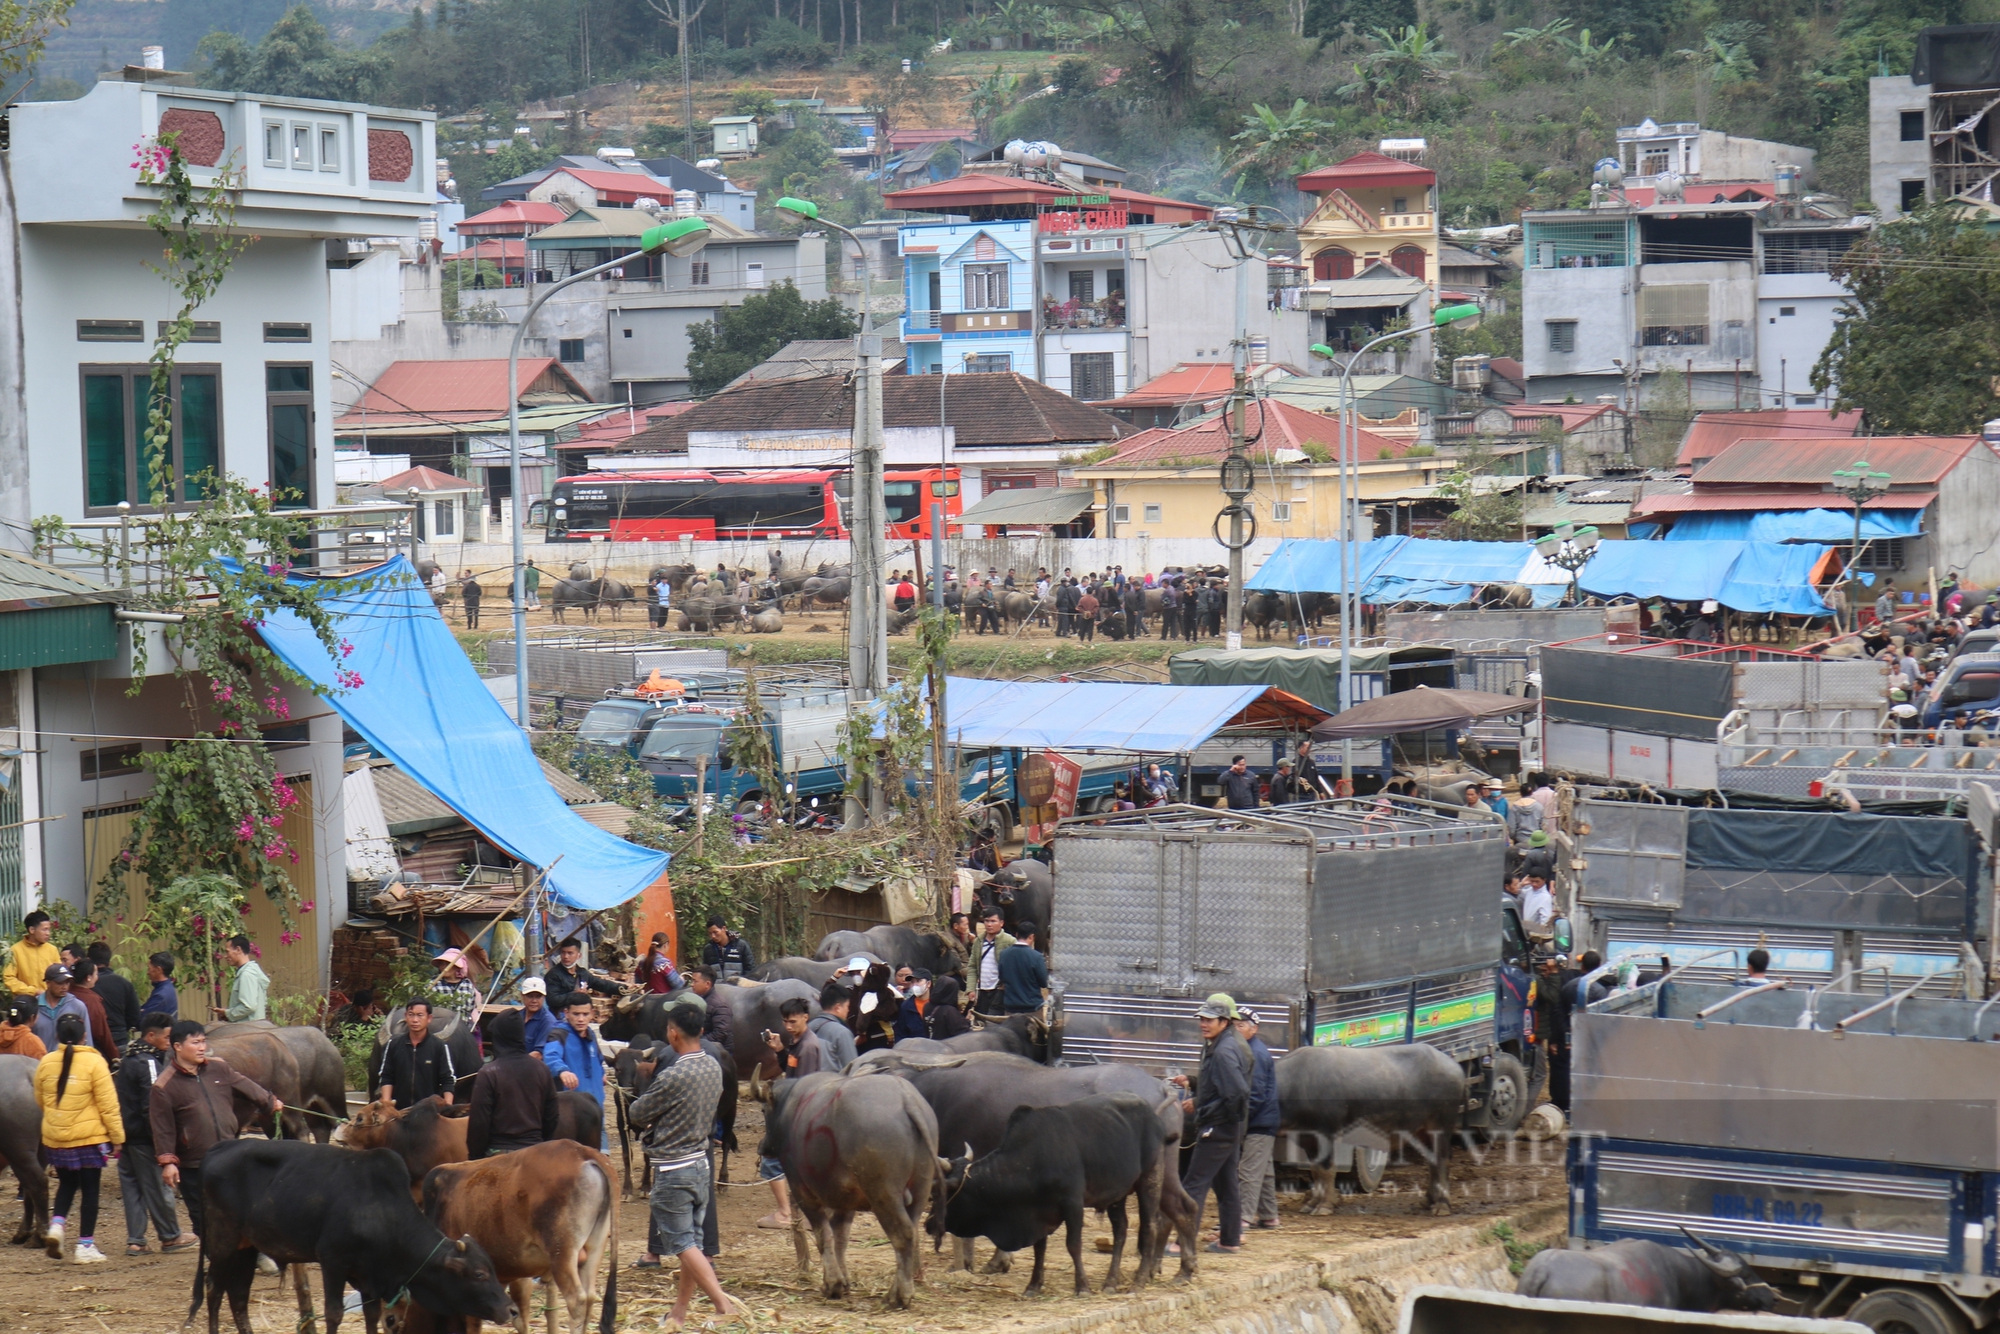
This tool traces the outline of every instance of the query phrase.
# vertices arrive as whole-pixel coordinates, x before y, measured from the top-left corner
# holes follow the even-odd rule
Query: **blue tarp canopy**
[[[1534,550],[1532,543],[1412,539],[1405,542],[1378,572],[1376,583],[1363,590],[1369,601],[1377,603],[1415,602],[1453,604],[1472,600],[1477,584],[1516,582]]]
[[[1680,516],[1663,540],[1670,542],[1729,540],[1769,543],[1813,542],[1827,544],[1851,542],[1854,531],[1853,510],[1812,509],[1806,510],[1690,512]],[[1862,512],[1861,536],[1865,540],[1920,536],[1922,509],[1867,509]]]
[[[1577,579],[1581,590],[1603,597],[1625,595],[1643,599],[1658,597],[1676,601],[1697,602],[1710,599],[1737,611],[1807,616],[1827,615],[1827,608],[1810,581],[1811,571],[1825,551],[1820,545],[1715,540],[1672,543],[1616,541],[1602,543]]]
[[[1341,554],[1344,543],[1338,540],[1285,539],[1245,583],[1246,590],[1341,593]],[[1373,539],[1358,544],[1358,586],[1366,591],[1384,563],[1412,538],[1400,535]]]
[[[362,685],[342,692],[335,683],[336,666],[311,628],[289,611],[272,616],[258,628],[266,643],[283,661],[314,683],[338,714],[379,752],[513,857],[546,871],[550,891],[576,909],[611,908],[635,897],[660,878],[669,854],[625,841],[595,827],[567,806],[545,778],[526,737],[484,685],[406,559],[400,556],[364,574],[357,589],[327,600],[338,634],[353,646],[339,666],[360,675]]]
[[[1267,695],[1268,685],[1190,686],[1090,682],[1046,683],[948,677],[946,692],[947,733],[953,744],[1031,749],[1100,750],[1177,754],[1192,751]],[[1300,700],[1289,709],[1307,726],[1329,715]]]

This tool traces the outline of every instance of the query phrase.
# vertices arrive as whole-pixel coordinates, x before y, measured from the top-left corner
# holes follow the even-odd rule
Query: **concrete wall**
[[[1901,114],[1906,111],[1927,112],[1930,85],[1914,85],[1907,74],[1874,77],[1869,80],[1870,113],[1869,120],[1869,192],[1880,218],[1886,222],[1903,216],[1900,205],[1903,181],[1928,181],[1930,157],[1927,139],[1908,141],[1901,139]]]
[[[1845,303],[1845,290],[1827,274],[1764,274],[1758,280],[1757,315],[1757,362],[1763,406],[1831,406],[1832,386],[1827,395],[1815,395],[1810,384],[1811,371],[1830,340],[1838,316]]]
[[[1909,559],[1909,575],[1924,577],[1924,565],[1935,565],[1939,578],[1954,568],[1972,585],[1991,588],[2000,583],[2000,545],[1995,544],[1993,515],[2000,512],[2000,458],[1989,444],[1975,443],[1962,464],[1947,476],[1925,525],[1932,530],[1921,565],[1913,554]]]
[[[329,268],[327,272],[330,293],[329,342],[336,343],[380,339],[387,328],[399,324],[403,318],[403,267],[400,247],[373,248],[364,260],[348,267]]]
[[[139,772],[83,778],[84,752],[136,742],[154,753],[188,731],[184,686],[170,675],[151,676],[138,696],[127,695],[130,679],[116,660],[36,670],[36,716],[41,748],[38,797],[42,809],[67,817],[40,826],[40,870],[28,875],[45,883],[47,898],[84,909],[97,879],[115,850],[89,813],[141,801],[151,789],[153,778]],[[311,914],[301,914],[298,925],[316,944],[314,958],[325,960],[333,929],[347,914],[344,813],[341,799],[342,723],[325,702],[305,690],[283,688],[294,719],[308,721],[310,742],[275,752],[281,773],[311,776],[313,863],[298,867],[293,878],[302,898],[315,904]],[[147,666],[158,673],[169,661],[156,641]],[[279,944],[274,938],[258,940],[267,953]]]
[[[1700,179],[1707,181],[1771,181],[1778,165],[1796,165],[1803,168],[1805,183],[1809,186],[1816,181],[1815,150],[1805,147],[1734,136],[1715,130],[1702,130],[1699,150]]]
[[[20,235],[24,327],[36,333],[25,344],[31,513],[84,519],[86,499],[80,368],[86,365],[144,366],[158,322],[177,315],[175,293],[146,265],[159,262],[159,239],[146,231],[72,226],[23,226]],[[217,294],[198,311],[203,319],[221,323],[220,343],[190,343],[180,350],[181,365],[213,364],[220,367],[221,423],[220,459],[223,469],[261,488],[271,482],[265,372],[266,363],[309,363],[313,372],[316,504],[333,503],[329,292],[324,241],[266,237],[240,254]],[[80,342],[76,334],[79,319],[141,319],[145,341],[133,343]],[[308,344],[263,342],[266,321],[307,322],[314,340]]]
[[[1757,340],[1752,327],[1756,314],[1755,264],[1748,261],[1640,265],[1634,272],[1639,291],[1633,309],[1635,335],[1644,318],[1646,288],[1700,285],[1708,289],[1707,305],[1708,343],[1704,346],[1635,347],[1641,366],[1649,370],[1671,367],[1701,371],[1732,371],[1738,362],[1753,367],[1757,354]]]
[[[1613,267],[1565,269],[1535,267],[1523,271],[1523,364],[1531,381],[1553,376],[1617,376],[1613,358],[1630,360],[1634,269]],[[1551,352],[1547,324],[1552,321],[1576,321],[1574,352]],[[1530,385],[1529,402],[1551,396]]]
[[[1131,384],[1139,385],[1185,361],[1228,361],[1234,336],[1236,280],[1233,261],[1219,236],[1158,227],[1134,229],[1128,269],[1128,313],[1131,324]],[[1262,260],[1246,260],[1249,334],[1268,340],[1270,360],[1309,370],[1310,318],[1307,312],[1266,309],[1267,268]]]

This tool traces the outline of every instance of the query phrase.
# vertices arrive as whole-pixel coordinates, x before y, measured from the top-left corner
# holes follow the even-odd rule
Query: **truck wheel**
[[[1844,1319],[1867,1326],[1878,1334],[1964,1334],[1968,1327],[1960,1313],[1935,1294],[1918,1288],[1888,1287],[1869,1293],[1850,1308]]]
[[[1385,1174],[1390,1154],[1385,1150],[1372,1148],[1357,1144],[1352,1147],[1352,1169],[1344,1176],[1354,1193],[1373,1194],[1379,1187]]]
[[[744,795],[738,802],[735,808],[735,814],[742,815],[752,815],[760,812],[762,801],[761,794],[750,793]]]
[[[1009,813],[1004,807],[995,806],[987,808],[981,819],[981,828],[991,833],[996,844],[1004,844],[1012,840],[1013,832],[1013,823]]]
[[[1510,1054],[1502,1052],[1493,1055],[1487,1105],[1489,1138],[1514,1132],[1519,1127],[1530,1110],[1527,1074],[1519,1060]]]

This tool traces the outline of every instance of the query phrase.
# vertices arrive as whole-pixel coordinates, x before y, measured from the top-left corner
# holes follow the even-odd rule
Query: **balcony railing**
[[[1093,301],[1046,302],[1043,307],[1042,324],[1045,329],[1068,329],[1079,330],[1122,329],[1128,325],[1123,296],[1114,295]]]
[[[943,312],[935,310],[911,309],[904,313],[907,331],[934,331],[942,328]]]
[[[58,532],[39,534],[33,554],[37,560],[142,598],[159,590],[165,568],[155,515],[135,513],[120,518],[84,520],[68,525]],[[331,575],[376,564],[401,552],[415,556],[410,539],[411,505],[379,501],[371,504],[285,511],[286,517],[302,521],[310,535],[285,557],[292,566],[303,571]]]

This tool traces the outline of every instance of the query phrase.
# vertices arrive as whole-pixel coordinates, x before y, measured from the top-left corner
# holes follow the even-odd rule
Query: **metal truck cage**
[[[1066,1059],[1127,1061],[1157,1070],[1198,1061],[1200,1041],[1192,1013],[1203,996],[1220,990],[1256,1008],[1273,1051],[1312,1041],[1361,1043],[1427,1040],[1474,1064],[1490,1055],[1501,1036],[1494,998],[1502,938],[1500,881],[1506,853],[1505,831],[1495,816],[1472,820],[1430,802],[1353,798],[1248,812],[1179,805],[1063,822],[1052,843],[1056,891],[1050,963],[1063,994]]]
[[[1574,1246],[1636,1237],[1674,1244],[1683,1225],[1742,1254],[1770,1281],[1793,1291],[1814,1315],[1846,1315],[1880,1329],[1905,1327],[1870,1319],[1867,1294],[1887,1285],[1911,1290],[1939,1313],[1935,1329],[1987,1328],[1994,1322],[2000,1290],[1995,1211],[2000,1208],[2000,1128],[1992,1091],[2000,1085],[2000,1010],[1994,1002],[1924,997],[1914,984],[1887,995],[1780,983],[1750,988],[1670,978],[1593,1003],[1575,1017],[1573,1033],[1570,1237]]]

